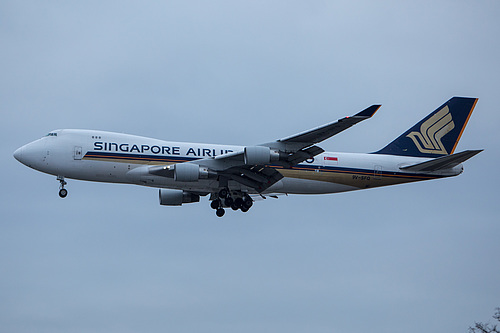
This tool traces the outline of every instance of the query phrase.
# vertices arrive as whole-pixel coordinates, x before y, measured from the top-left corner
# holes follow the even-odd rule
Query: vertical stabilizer
[[[379,151],[374,153],[381,154],[422,157],[438,157],[453,154],[477,101],[477,98],[453,97],[437,109],[385,147]]]

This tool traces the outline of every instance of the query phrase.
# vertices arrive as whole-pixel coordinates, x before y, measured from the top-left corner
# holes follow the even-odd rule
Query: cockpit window
[[[53,132],[49,133],[45,136],[57,136],[57,133]]]

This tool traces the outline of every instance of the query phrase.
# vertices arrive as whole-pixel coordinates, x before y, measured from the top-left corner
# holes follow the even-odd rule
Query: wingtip
[[[373,116],[378,110],[381,106],[382,105],[373,105],[354,115],[354,117],[364,117],[369,118]]]

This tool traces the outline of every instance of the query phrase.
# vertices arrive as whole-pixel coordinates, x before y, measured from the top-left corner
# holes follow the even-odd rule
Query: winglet
[[[373,116],[378,110],[381,106],[382,105],[373,105],[369,107],[360,112],[353,116],[351,117],[358,117],[369,118]],[[348,118],[350,117],[345,117]]]
[[[382,105],[373,105],[369,107],[352,116],[348,116],[340,119],[339,118],[338,123],[341,123],[347,121],[353,122],[349,126],[341,130],[344,130],[357,123],[358,122],[371,118],[378,110],[381,106]],[[352,121],[356,119],[358,121]],[[334,134],[336,134],[340,132],[340,131],[336,133]]]

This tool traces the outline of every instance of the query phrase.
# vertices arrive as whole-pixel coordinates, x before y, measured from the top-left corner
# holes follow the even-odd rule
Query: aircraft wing
[[[207,174],[203,178],[207,178],[217,179],[226,186],[228,181],[232,180],[249,187],[255,189],[259,194],[283,178],[283,175],[274,168],[263,164],[249,165],[244,163],[243,160],[239,161],[240,157],[243,157],[243,154],[234,154],[218,160],[211,158],[165,166],[152,166],[134,172],[152,174],[159,176],[171,178],[182,181],[193,181],[196,179],[188,180],[183,180],[181,174],[194,174],[196,178],[200,176],[201,170]]]
[[[277,154],[275,164],[289,168],[324,152],[324,150],[317,146],[312,146],[307,148],[288,153],[273,151]],[[230,167],[242,164],[249,164],[246,160],[246,154],[251,150],[262,151],[262,154],[268,154],[271,152],[271,148],[266,146],[259,146],[255,147],[245,147],[243,151],[233,152],[218,156],[213,159],[205,159],[211,161],[216,160],[216,164],[220,164],[222,166]],[[271,158],[268,162],[267,159],[264,164],[267,164],[273,160]],[[214,162],[209,162],[210,164],[214,164]]]
[[[179,169],[185,169],[195,173],[193,164],[209,170],[207,177],[217,178],[222,185],[231,180],[252,188],[261,193],[284,177],[276,168],[290,168],[304,161],[324,152],[324,150],[315,144],[333,136],[370,117],[379,109],[380,105],[373,105],[351,117],[346,117],[334,122],[269,143],[256,146],[249,146],[240,151],[232,152],[227,154],[169,166],[157,166],[149,168],[149,173],[167,177],[175,178],[175,172],[183,172]]]
[[[339,133],[364,120],[371,118],[380,107],[382,105],[373,105],[352,116],[339,119],[338,121],[329,123],[310,130],[306,131],[269,143],[263,144],[263,146],[267,146],[273,148],[288,151],[296,151],[308,147],[325,140]]]

